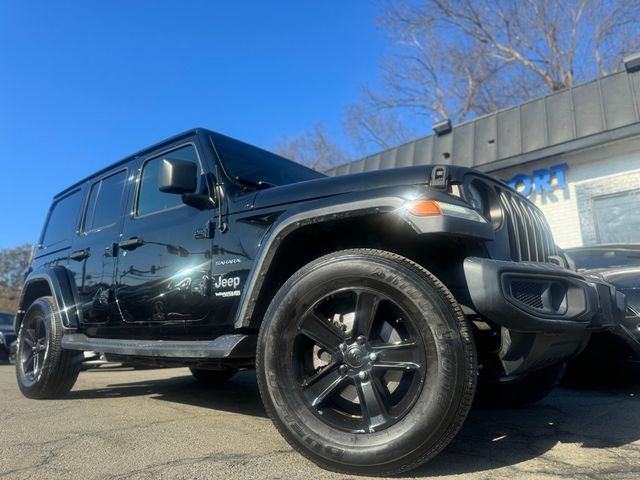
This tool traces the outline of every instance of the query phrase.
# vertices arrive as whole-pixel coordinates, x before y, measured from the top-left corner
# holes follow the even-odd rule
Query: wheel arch
[[[79,315],[73,290],[70,275],[67,269],[61,266],[54,266],[54,267],[39,269],[30,273],[26,280],[21,293],[15,323],[15,330],[18,332],[25,314],[30,305],[38,298],[45,296],[49,296],[53,297],[57,309],[61,316],[64,328],[74,330],[79,326]]]
[[[419,231],[414,223],[396,213],[397,207],[377,207],[354,211],[347,211],[300,219],[290,222],[280,228],[274,228],[269,238],[265,243],[262,254],[258,258],[236,320],[236,328],[259,328],[269,303],[286,280],[304,265],[328,253],[354,248],[375,248],[398,254],[410,259],[431,271],[451,290],[465,300],[468,296],[462,265],[465,258],[473,254],[483,254],[485,250],[482,239],[451,233]],[[452,264],[457,268],[451,269]],[[444,256],[443,249],[447,252]]]

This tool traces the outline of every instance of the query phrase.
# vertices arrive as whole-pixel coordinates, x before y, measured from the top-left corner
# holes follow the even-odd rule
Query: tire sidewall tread
[[[26,397],[36,399],[60,398],[67,394],[76,382],[80,369],[82,352],[62,349],[62,339],[64,332],[61,317],[58,312],[56,304],[51,296],[37,298],[28,308],[19,330],[16,358],[16,375],[19,388]],[[44,360],[43,370],[35,384],[29,385],[23,384],[20,361],[23,345],[21,340],[27,320],[32,315],[43,314],[48,334],[48,345]]]
[[[354,249],[331,253],[312,262],[295,273],[282,287],[276,295],[268,309],[260,331],[256,363],[258,381],[265,408],[279,431],[292,446],[306,457],[328,470],[361,474],[390,475],[413,469],[439,453],[453,438],[463,423],[473,401],[477,372],[477,363],[474,343],[470,327],[453,295],[437,278],[421,266],[406,258],[386,251],[371,249]],[[338,263],[349,261],[367,261],[401,274],[390,274],[384,279],[401,289],[408,279],[420,290],[413,293],[417,296],[424,295],[431,301],[431,308],[439,309],[452,324],[434,328],[429,324],[440,349],[445,348],[457,349],[448,353],[458,357],[453,367],[458,369],[456,373],[449,372],[448,376],[454,375],[458,380],[455,385],[449,386],[450,396],[441,396],[433,400],[447,413],[440,423],[434,426],[435,433],[415,448],[398,459],[374,466],[340,463],[340,450],[331,445],[324,445],[305,430],[306,426],[290,422],[286,425],[280,417],[284,402],[269,384],[274,384],[273,372],[265,372],[264,356],[270,345],[272,324],[279,309],[288,309],[287,301],[294,303],[295,299],[287,298],[291,289],[309,275]],[[438,375],[447,377],[448,359],[441,361]],[[386,430],[382,430],[378,435],[384,438]]]

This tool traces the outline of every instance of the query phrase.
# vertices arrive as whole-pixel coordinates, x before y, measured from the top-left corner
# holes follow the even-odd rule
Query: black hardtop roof
[[[122,165],[136,158],[158,149],[165,145],[169,145],[183,138],[193,136],[193,135],[204,134],[218,136],[223,136],[205,128],[193,128],[163,140],[129,155],[114,163],[104,167],[90,175],[74,183],[53,197],[55,200],[78,187],[84,183],[120,165]]]

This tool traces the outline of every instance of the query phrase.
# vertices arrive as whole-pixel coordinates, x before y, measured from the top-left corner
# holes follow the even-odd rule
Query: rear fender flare
[[[16,332],[18,332],[23,318],[26,311],[31,304],[39,295],[34,292],[40,292],[44,282],[48,287],[48,289],[55,302],[62,319],[63,327],[69,330],[75,330],[78,328],[80,319],[76,303],[76,297],[74,293],[74,284],[68,270],[61,266],[53,266],[55,267],[44,268],[36,270],[30,273],[26,280],[22,290],[15,322]]]

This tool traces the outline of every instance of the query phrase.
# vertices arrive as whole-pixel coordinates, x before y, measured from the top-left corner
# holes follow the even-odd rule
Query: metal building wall
[[[553,93],[517,106],[478,118],[453,127],[452,132],[439,136],[434,134],[352,162],[327,171],[328,175],[340,175],[365,171],[425,164],[453,164],[478,168],[488,172],[612,140],[640,134],[640,72],[621,71],[572,88]]]

